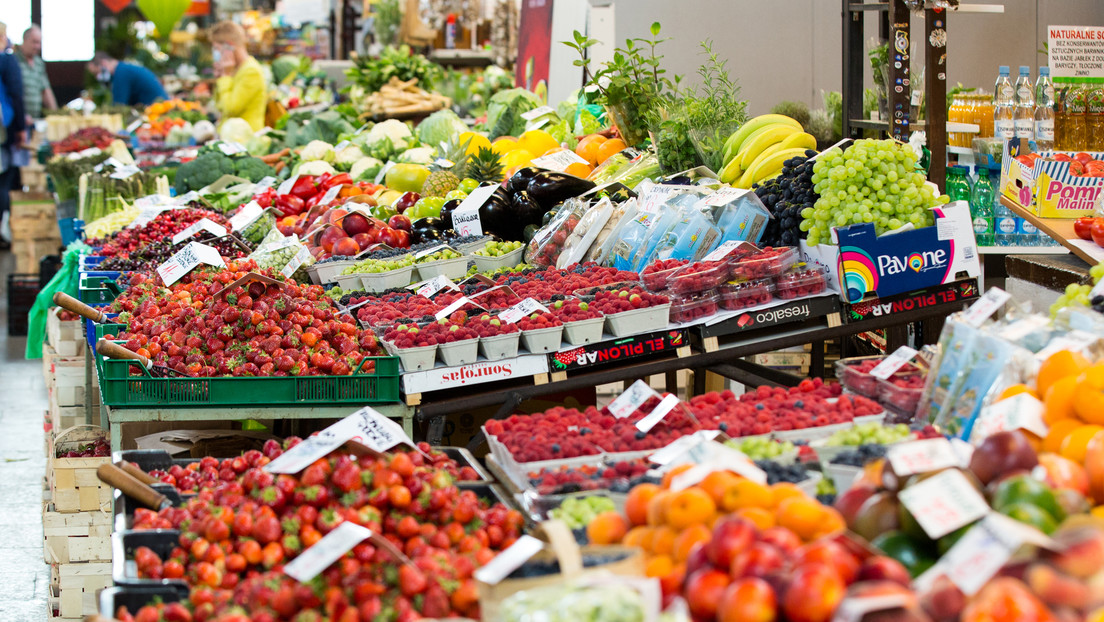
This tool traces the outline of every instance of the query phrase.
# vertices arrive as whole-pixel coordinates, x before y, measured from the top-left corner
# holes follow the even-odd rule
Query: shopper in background
[[[267,91],[264,76],[260,65],[248,52],[246,46],[246,33],[240,25],[224,20],[211,28],[209,36],[213,47],[212,52],[217,79],[215,102],[222,120],[235,117],[243,118],[256,131],[264,127],[264,118],[267,101]]]
[[[21,68],[23,84],[23,99],[28,128],[33,119],[42,118],[44,110],[57,110],[57,104],[46,71],[45,63],[41,57],[42,41],[41,29],[37,25],[33,25],[23,33],[23,42],[18,48],[16,56]]]
[[[10,192],[19,168],[13,165],[13,153],[20,148],[24,140],[25,120],[23,105],[23,90],[20,67],[15,57],[6,51],[9,47],[5,24],[0,21],[0,248],[10,247],[10,227],[8,223],[10,208]]]
[[[101,83],[110,84],[114,104],[129,106],[151,104],[159,100],[168,99],[166,92],[155,74],[147,68],[134,64],[121,62],[102,51],[96,53],[92,60],[88,63],[87,68]]]

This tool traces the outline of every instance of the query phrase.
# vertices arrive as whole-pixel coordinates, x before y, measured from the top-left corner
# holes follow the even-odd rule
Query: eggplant
[[[523,230],[523,239],[526,243],[530,242],[535,234],[540,228],[536,225],[531,224],[526,226]]]
[[[444,222],[443,219],[436,217],[426,217],[418,220],[415,224],[419,227],[431,227],[440,231],[443,231],[449,228]]]
[[[511,201],[511,205],[514,211],[515,216],[522,224],[526,225],[539,223],[545,211],[540,205],[529,196],[528,192],[524,190],[515,194]]]
[[[479,209],[480,220],[484,231],[494,233],[508,239],[513,239],[510,234],[517,224],[516,219],[512,218],[512,209],[507,201],[495,191]],[[520,226],[515,227],[520,231]]]
[[[689,176],[681,175],[660,182],[661,184],[666,185],[691,185],[692,181]]]
[[[452,228],[453,224],[452,215],[455,210],[462,202],[458,199],[453,199],[444,203],[440,212],[439,216],[445,225],[445,228]]]
[[[593,182],[565,173],[550,171],[545,171],[537,174],[530,180],[527,189],[530,197],[547,210],[567,199],[580,195],[596,186]]]
[[[558,208],[554,208],[544,213],[541,220],[541,226],[548,225],[558,212],[559,210]]]
[[[417,244],[441,239],[443,235],[441,231],[431,226],[424,226],[413,229],[411,232],[411,244]]]
[[[507,189],[512,195],[526,189],[530,180],[543,170],[533,167],[524,167],[515,172],[507,183]]]

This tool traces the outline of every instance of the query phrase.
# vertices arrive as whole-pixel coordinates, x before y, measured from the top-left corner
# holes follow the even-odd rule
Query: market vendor
[[[44,111],[57,109],[57,104],[47,74],[44,61],[40,55],[41,51],[42,35],[40,28],[35,24],[24,31],[22,43],[18,48],[17,59],[21,67],[23,83],[24,112],[28,120],[42,118]]]
[[[149,105],[159,100],[168,99],[166,92],[155,74],[147,68],[134,64],[122,62],[101,51],[96,53],[86,68],[102,83],[110,83],[113,101],[115,104],[128,106]]]
[[[213,49],[214,67],[218,77],[215,94],[215,102],[222,120],[238,116],[248,122],[255,132],[263,128],[267,98],[267,88],[260,64],[246,50],[246,32],[240,25],[226,20],[213,26],[209,34]]]

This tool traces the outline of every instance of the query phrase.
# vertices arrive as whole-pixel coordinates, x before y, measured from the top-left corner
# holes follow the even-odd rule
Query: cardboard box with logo
[[[1104,160],[1104,153],[1082,152],[1040,151],[1035,158],[1029,141],[1018,139],[1007,140],[1003,152],[1000,189],[1001,194],[1035,213],[1038,217],[1070,219],[1093,215],[1104,194],[1104,171],[1098,173],[1088,167],[1086,163],[1095,160]]]

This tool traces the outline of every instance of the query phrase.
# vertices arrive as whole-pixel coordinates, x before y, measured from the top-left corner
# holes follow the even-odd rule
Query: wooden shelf
[[[1094,242],[1081,240],[1074,232],[1074,219],[1040,218],[1033,212],[1005,196],[1001,196],[1001,203],[1017,215],[1032,223],[1040,230],[1046,233],[1088,264],[1093,265],[1104,261],[1104,248],[1098,247]]]
[[[1043,246],[1039,247],[1031,246],[990,246],[984,247],[978,246],[978,253],[982,255],[1061,255],[1068,254],[1069,250],[1061,246]]]

